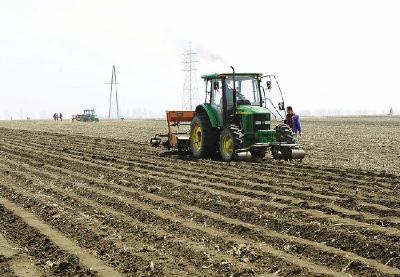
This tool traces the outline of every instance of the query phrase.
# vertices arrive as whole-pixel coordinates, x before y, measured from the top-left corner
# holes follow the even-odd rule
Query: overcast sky
[[[277,76],[286,98],[286,102],[299,110],[345,110],[386,111],[391,107],[400,111],[400,40],[399,31],[400,21],[398,1],[183,1],[58,0],[10,1],[1,0],[0,7],[0,118],[50,117],[55,112],[63,112],[67,117],[87,107],[94,107],[99,115],[107,115],[109,88],[105,83],[110,81],[112,64],[117,66],[121,112],[126,116],[134,110],[152,111],[154,115],[162,115],[166,109],[180,109],[184,77],[182,55],[190,41],[198,54],[197,73],[200,96],[204,90],[200,75],[205,73],[229,71],[229,65],[234,65],[237,71],[253,71],[273,74]]]

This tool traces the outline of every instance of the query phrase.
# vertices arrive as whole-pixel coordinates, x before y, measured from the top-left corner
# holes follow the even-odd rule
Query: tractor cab
[[[236,74],[234,83],[233,73],[224,73],[222,74],[211,74],[202,76],[206,84],[206,99],[205,104],[208,104],[216,115],[217,123],[220,127],[228,123],[233,123],[235,120],[235,111],[239,106],[239,111],[241,106],[247,106],[262,107],[262,101],[260,87],[260,78],[262,74],[258,73],[244,73]]]
[[[92,109],[85,109],[84,111],[84,115],[87,116],[93,116],[94,114],[94,110]]]

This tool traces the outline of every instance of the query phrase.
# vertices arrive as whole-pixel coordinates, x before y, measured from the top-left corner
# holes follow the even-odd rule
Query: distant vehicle
[[[85,109],[83,114],[77,114],[72,116],[72,121],[89,122],[98,122],[99,120],[96,114],[95,113],[94,109]]]

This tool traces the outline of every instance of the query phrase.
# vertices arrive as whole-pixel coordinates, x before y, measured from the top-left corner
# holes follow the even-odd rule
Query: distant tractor
[[[290,160],[295,159],[302,160],[305,156],[305,151],[301,149],[292,130],[282,122],[283,116],[273,129],[271,123],[271,113],[278,120],[275,114],[285,110],[283,99],[277,104],[278,108],[265,95],[265,90],[261,86],[262,78],[267,77],[271,80],[271,75],[264,76],[260,73],[235,73],[233,66],[232,73],[212,74],[202,76],[206,84],[206,102],[196,107],[195,111],[167,111],[167,118],[169,131],[168,135],[157,135],[149,142],[156,147],[161,144],[161,137],[168,137],[168,141],[162,144],[168,148],[174,147],[180,150],[189,150],[195,158],[209,157],[218,152],[224,161],[234,160],[242,152],[250,152],[253,157],[258,158],[264,157],[267,149],[271,151],[272,156],[276,159]],[[172,132],[170,127],[184,125],[186,121],[191,123],[189,132]],[[274,112],[265,105],[267,101],[271,102]],[[267,81],[267,89],[271,90],[271,81]],[[279,87],[280,95],[282,95]]]
[[[95,113],[94,109],[85,109],[83,114],[77,114],[72,116],[72,121],[89,122],[98,122],[99,120],[96,114]]]

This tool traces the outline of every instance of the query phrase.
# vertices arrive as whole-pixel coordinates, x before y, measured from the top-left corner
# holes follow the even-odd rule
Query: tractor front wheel
[[[283,142],[291,144],[295,144],[296,142],[296,140],[295,135],[290,127],[285,124],[279,124],[279,125],[275,127],[276,135],[276,140],[279,142]]]
[[[240,149],[241,146],[243,142],[243,135],[240,130],[240,129],[235,126],[228,126],[223,129],[220,135],[220,144],[219,142],[220,150],[220,154],[223,161],[230,161],[235,159],[237,155],[236,150]]]
[[[192,120],[191,124],[190,133],[190,147],[192,154],[195,158],[202,158],[210,156],[216,151],[217,138],[216,131],[211,125],[209,120],[207,116],[203,113],[198,113]]]
[[[297,144],[297,141],[295,135],[290,127],[285,124],[279,124],[279,125],[275,127],[276,133],[277,142],[279,142],[291,144]],[[278,146],[276,147],[271,148],[271,152],[274,159],[280,160],[282,159],[286,161],[291,160],[292,158],[291,153],[291,149],[287,147]]]

